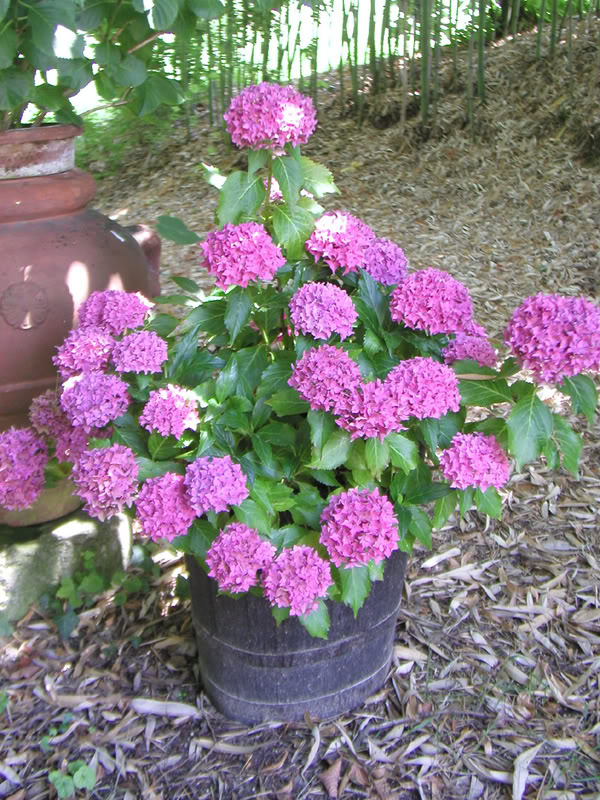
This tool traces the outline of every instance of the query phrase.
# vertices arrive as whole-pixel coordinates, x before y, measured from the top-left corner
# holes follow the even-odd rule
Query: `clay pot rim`
[[[24,142],[43,142],[73,138],[83,133],[83,129],[78,126],[70,124],[60,124],[50,123],[35,127],[22,127],[0,132],[0,145],[5,144],[12,144]]]

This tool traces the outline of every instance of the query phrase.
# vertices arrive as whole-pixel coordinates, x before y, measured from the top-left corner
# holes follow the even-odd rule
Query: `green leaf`
[[[157,220],[156,230],[160,236],[178,244],[193,244],[200,241],[200,237],[186,226],[186,224],[180,218],[166,215],[160,215]]]
[[[102,67],[108,67],[119,64],[122,58],[122,49],[107,39],[96,44],[94,50],[94,58],[97,64]]]
[[[222,226],[229,223],[237,224],[242,217],[252,217],[257,211],[267,194],[261,177],[255,176],[250,176],[245,172],[237,171],[231,173],[223,185],[220,192],[217,213],[218,222]]]
[[[495,487],[491,486],[484,493],[480,489],[476,489],[474,497],[476,506],[478,511],[496,519],[500,519],[502,515],[502,499]]]
[[[271,421],[262,427],[259,431],[261,437],[272,445],[281,447],[288,450],[295,448],[296,436],[296,430],[290,425],[277,421]]]
[[[564,467],[576,477],[578,477],[579,460],[584,444],[582,437],[573,430],[570,426],[560,415],[552,414],[553,424],[553,438],[556,442],[561,452]]]
[[[440,498],[435,501],[433,521],[433,528],[437,530],[441,529],[455,510],[457,503],[457,496],[456,492],[452,492]]]
[[[580,374],[570,378],[565,378],[558,388],[571,397],[573,409],[575,413],[583,413],[591,424],[593,424],[598,397],[595,385],[591,378],[586,375]]]
[[[233,508],[234,515],[238,521],[243,523],[249,527],[268,537],[270,535],[271,525],[264,508],[255,501],[247,497],[240,505]]]
[[[269,406],[270,405],[278,416],[286,416],[308,412],[310,408],[309,404],[300,397],[295,389],[290,387],[281,390],[273,394],[266,402]]]
[[[179,5],[177,0],[144,0],[144,7],[148,13],[148,21],[152,29],[159,31],[167,30],[175,20],[179,11]]]
[[[363,342],[365,351],[368,355],[372,355],[386,349],[380,338],[375,334],[371,328],[365,330]]]
[[[371,581],[367,565],[350,568],[341,567],[337,568],[341,589],[341,598],[344,603],[352,608],[355,616],[356,617],[371,589]]]
[[[471,508],[473,504],[473,500],[475,492],[474,487],[468,487],[463,490],[458,490],[459,500],[459,510],[462,518]]]
[[[225,8],[223,4],[218,0],[187,0],[187,5],[200,19],[211,20],[216,19],[224,14]]]
[[[365,456],[367,464],[369,470],[378,481],[381,477],[381,473],[386,469],[390,461],[390,448],[387,441],[382,442],[375,438],[370,438],[366,441],[365,448]]]
[[[225,325],[230,335],[230,344],[233,344],[238,334],[246,325],[249,319],[252,306],[252,302],[247,292],[240,286],[235,286],[227,295],[227,311],[225,315]]]
[[[273,463],[273,454],[271,445],[259,432],[252,435],[252,446],[254,451],[262,463],[269,466]]]
[[[138,466],[138,481],[143,482],[149,478],[162,476],[168,472],[174,472],[178,474],[184,474],[185,470],[185,466],[182,462],[170,461],[161,461],[157,462],[141,456],[136,456],[136,462]]]
[[[305,156],[301,156],[300,161],[302,167],[303,181],[303,185],[306,190],[320,197],[328,193],[340,193],[334,182],[332,174],[326,167],[313,161]]]
[[[55,620],[60,637],[64,640],[68,639],[78,626],[79,620],[79,616],[69,604],[65,613],[58,616]]]
[[[288,525],[278,529],[272,529],[269,538],[273,545],[280,551],[284,548],[290,548],[297,544],[308,535],[310,535],[310,531],[307,529],[298,525]]]
[[[523,465],[538,458],[545,444],[552,434],[553,427],[552,414],[544,403],[533,392],[530,396],[526,396],[515,405],[507,420],[507,424],[509,432],[509,446],[516,459],[519,471]]]
[[[435,452],[438,447],[445,448],[449,447],[455,434],[461,429],[465,418],[465,414],[460,412],[449,412],[438,419],[430,418],[426,418],[420,421],[419,426],[432,456],[435,456]]]
[[[147,79],[148,75],[146,67],[143,61],[131,54],[127,54],[119,64],[107,68],[110,78],[117,84],[124,87],[135,87],[140,85]]]
[[[17,35],[13,28],[9,27],[0,33],[0,69],[5,69],[11,66],[17,53]]]
[[[318,638],[327,639],[330,625],[329,613],[325,602],[322,598],[318,600],[318,609],[307,615],[300,615],[298,618],[300,623],[304,626],[311,636]]]
[[[68,798],[72,797],[75,791],[75,786],[73,778],[69,775],[57,770],[54,770],[49,773],[48,778],[55,788],[55,789],[60,800],[65,800]]]
[[[236,356],[240,377],[244,384],[251,392],[256,389],[269,362],[266,345],[262,344],[257,346],[247,348],[243,348],[237,351]]]
[[[56,30],[59,25],[72,32],[76,32],[75,4],[68,0],[38,0],[38,2],[28,4],[28,23],[31,28],[33,44],[43,52],[55,55],[62,55],[62,52],[56,52],[55,48],[60,45],[60,37],[55,37]]]
[[[220,532],[206,519],[200,519],[196,518],[185,535],[176,537],[171,541],[171,545],[176,549],[194,556],[204,561],[207,551]]]
[[[369,307],[375,311],[379,325],[382,326],[384,322],[388,305],[387,301],[383,294],[379,285],[367,272],[361,270],[358,284],[360,297]]]
[[[212,335],[219,334],[223,332],[225,325],[224,319],[227,309],[226,300],[218,298],[212,300],[208,299],[190,312],[181,324],[179,331],[182,334],[192,330],[196,331],[200,330]]]
[[[416,468],[419,460],[418,455],[418,448],[416,443],[399,433],[392,433],[387,436],[385,440],[389,447],[390,458],[393,465],[401,469],[407,474]]]
[[[0,72],[0,110],[11,110],[27,102],[34,88],[34,81],[33,74],[21,71],[10,66],[9,68]]]
[[[94,789],[96,782],[96,771],[93,767],[83,764],[73,775],[74,786],[78,789],[86,789],[90,791]]]
[[[164,437],[159,433],[155,431],[148,437],[148,446],[151,456],[154,461],[164,461],[180,454],[185,449],[185,445],[173,436]]]
[[[471,406],[489,407],[498,403],[513,402],[513,397],[507,382],[504,378],[490,381],[459,380],[459,389],[462,403]]]
[[[0,613],[0,637],[7,637],[11,636],[14,630],[5,613]]]
[[[300,490],[295,496],[295,505],[290,509],[290,513],[295,523],[299,525],[304,525],[316,529],[320,527],[320,516],[325,506],[325,502],[322,498],[317,488],[309,484],[300,484]]]
[[[332,433],[337,427],[334,419],[332,415],[324,411],[316,411],[311,409],[307,415],[307,420],[310,426],[312,444],[316,451],[316,458],[320,458],[324,446]]]
[[[301,259],[305,254],[304,245],[314,228],[314,218],[309,212],[298,206],[294,210],[282,202],[273,208],[273,224],[276,240],[285,249],[288,260],[293,261]]]
[[[300,164],[296,159],[289,157],[276,157],[273,161],[273,173],[278,182],[285,201],[289,207],[292,212],[297,204],[300,189],[302,185],[302,169]]]
[[[4,19],[9,9],[11,0],[0,0],[0,22]]]
[[[310,464],[311,469],[322,469],[327,470],[336,468],[345,462],[350,450],[351,445],[350,436],[348,432],[337,427],[336,430],[331,433],[322,449],[320,458]]]
[[[266,165],[271,154],[264,149],[257,150],[248,150],[248,174],[251,176],[260,169]]]
[[[518,373],[522,369],[518,362],[516,358],[512,357],[508,357],[501,366],[498,373],[500,377],[510,377]]]
[[[409,508],[412,518],[409,526],[409,530],[415,537],[418,540],[431,550],[432,546],[432,524],[428,515],[415,505],[410,505]]]
[[[218,403],[222,403],[230,396],[235,393],[239,383],[239,375],[237,359],[235,353],[233,353],[225,366],[218,375],[216,382],[216,396]]]
[[[184,276],[173,275],[169,277],[173,282],[185,291],[195,296],[201,296],[202,290],[199,284],[192,280]],[[174,220],[179,218],[170,218]]]
[[[288,619],[290,615],[290,608],[286,607],[272,606],[271,611],[274,618],[278,628],[281,624],[281,623]]]
[[[161,74],[150,73],[146,81],[134,89],[138,104],[138,116],[144,116],[150,114],[163,104],[170,105],[179,105],[184,99],[183,93],[179,84],[176,80],[168,78]]]

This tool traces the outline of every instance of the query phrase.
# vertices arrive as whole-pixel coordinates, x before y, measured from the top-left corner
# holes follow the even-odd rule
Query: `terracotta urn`
[[[57,379],[52,357],[68,332],[77,324],[79,307],[96,290],[119,289],[132,292],[139,291],[150,298],[159,294],[160,239],[144,225],[127,229],[87,206],[95,195],[95,181],[91,175],[74,167],[74,138],[83,131],[74,125],[49,125],[36,128],[14,129],[0,134],[0,429],[28,424],[27,411],[32,398],[56,385]]]

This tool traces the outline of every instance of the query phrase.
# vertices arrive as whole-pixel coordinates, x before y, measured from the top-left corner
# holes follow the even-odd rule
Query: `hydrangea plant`
[[[221,187],[216,228],[199,246],[199,257],[217,286],[207,295],[189,278],[173,278],[182,291],[151,303],[138,295],[109,291],[92,294],[81,310],[78,328],[69,335],[54,357],[63,385],[33,401],[30,428],[0,434],[0,504],[9,509],[25,508],[39,496],[47,476],[69,472],[88,513],[104,520],[124,509],[136,517],[141,534],[195,555],[222,592],[262,594],[279,622],[293,615],[315,636],[328,636],[328,598],[359,611],[374,581],[385,579],[386,560],[398,549],[409,552],[416,540],[431,547],[432,530],[472,508],[496,518],[502,514],[502,493],[513,469],[543,457],[551,468],[563,467],[576,475],[583,439],[539,397],[539,382],[549,381],[570,398],[572,412],[593,420],[598,396],[589,372],[600,368],[600,310],[586,299],[539,294],[517,307],[505,331],[506,353],[499,353],[475,318],[468,288],[437,267],[409,272],[404,250],[344,210],[325,212],[317,200],[337,191],[329,171],[300,153],[317,122],[311,102],[291,88],[265,84],[248,88],[235,99],[225,117],[233,142],[248,151],[248,169],[226,177],[208,169],[210,181]],[[189,241],[196,236],[174,218],[164,218],[163,229]],[[181,304],[184,312],[176,317],[160,312],[160,303]]]

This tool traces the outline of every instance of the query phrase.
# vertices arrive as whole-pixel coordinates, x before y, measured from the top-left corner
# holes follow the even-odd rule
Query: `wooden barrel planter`
[[[249,723],[271,720],[302,720],[307,712],[314,718],[333,717],[354,708],[383,685],[389,670],[407,560],[407,554],[397,551],[387,562],[383,581],[373,583],[370,594],[355,619],[352,609],[339,603],[328,602],[331,624],[328,640],[312,638],[297,619],[290,618],[277,627],[268,601],[247,593],[238,599],[217,593],[217,583],[206,574],[193,557],[187,556],[194,626],[197,639],[201,681],[205,691],[217,709],[229,718]]]

